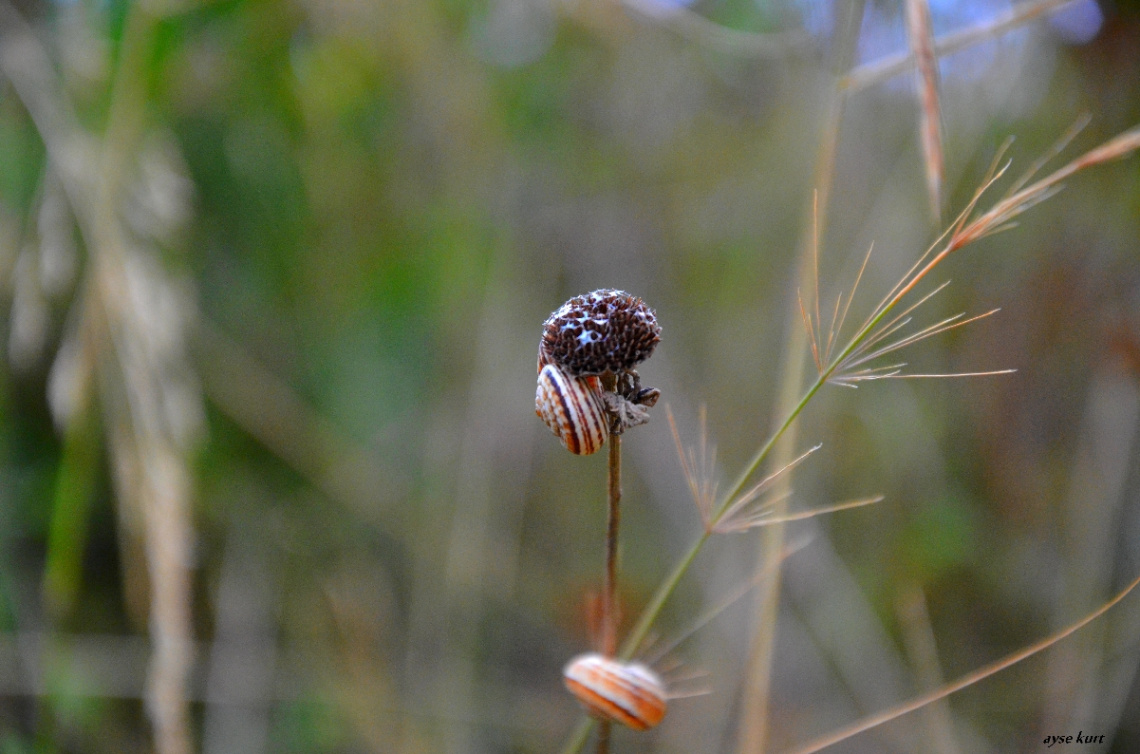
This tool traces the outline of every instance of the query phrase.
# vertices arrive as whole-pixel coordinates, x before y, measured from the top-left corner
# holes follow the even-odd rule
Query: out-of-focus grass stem
[[[1140,577],[1138,577],[1095,610],[1053,634],[1035,643],[963,676],[956,680],[882,712],[864,717],[849,726],[811,741],[790,751],[785,754],[813,754],[854,736],[874,728],[943,699],[1040,652],[1054,645],[1108,612],[1140,585]]]
[[[818,257],[825,235],[845,100],[839,77],[852,67],[866,3],[861,1],[845,4],[847,14],[837,32],[832,67],[835,84],[827,99],[825,117],[819,139],[813,184],[816,190],[812,206],[810,233],[805,233],[800,249],[797,279],[799,289],[810,279],[816,292],[814,304],[818,312]],[[779,556],[784,546],[784,526],[778,524],[767,527],[761,535],[760,556],[772,577],[758,590],[752,623],[754,627],[745,679],[738,748],[739,752],[757,752],[765,750],[768,733],[768,714],[779,589],[782,564]],[[785,436],[800,413],[826,380],[822,376],[797,403],[795,397],[803,383],[808,334],[796,324],[794,314],[788,321],[784,342],[777,414],[787,412],[784,421],[757,453],[726,495],[713,520],[719,519],[743,489],[750,475],[755,472],[782,438],[786,439],[773,462],[778,468],[793,458],[794,433]],[[773,492],[778,498],[787,492],[789,479],[783,478]],[[784,511],[785,503],[780,503],[773,514],[779,517]]]
[[[987,40],[996,38],[1035,19],[1076,2],[1078,0],[1039,0],[1035,2],[1025,2],[1016,4],[1008,11],[971,27],[946,34],[934,39],[933,47],[935,56],[940,58]],[[906,71],[917,63],[910,51],[884,57],[853,69],[842,78],[839,85],[846,93],[853,93],[887,80]]]
[[[73,606],[81,581],[82,562],[90,513],[90,506],[100,463],[98,423],[95,409],[89,396],[85,395],[66,426],[61,457],[52,503],[43,581],[45,605],[54,617],[59,618],[67,614]]]
[[[190,529],[184,461],[136,400],[127,400],[131,441],[123,443],[120,452],[138,454],[137,463],[144,472],[137,489],[144,514],[147,564],[151,582],[150,629],[155,642],[147,694],[147,707],[153,724],[156,750],[161,754],[187,754],[191,750],[189,713],[186,692],[191,655],[189,554]],[[120,320],[128,240],[121,218],[124,190],[139,144],[147,128],[147,86],[150,62],[153,57],[158,19],[146,2],[132,2],[127,11],[100,157],[94,217],[95,243],[91,283],[104,314],[111,323]],[[142,375],[129,369],[117,327],[109,326],[109,344],[117,353],[124,381],[157,379],[155,375]],[[141,385],[126,385],[128,397],[142,389]]]
[[[146,2],[133,2],[128,9],[112,91],[106,126],[102,143],[99,201],[96,212],[100,220],[118,224],[118,211],[126,174],[146,126],[145,108],[146,100],[147,66],[153,50],[157,19],[153,16]]]

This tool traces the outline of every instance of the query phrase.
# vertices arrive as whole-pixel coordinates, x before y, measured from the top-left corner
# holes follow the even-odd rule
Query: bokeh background
[[[913,69],[837,93],[835,75],[848,4],[792,0],[151,0],[2,0],[0,45],[0,752],[555,752],[581,715],[560,684],[561,665],[591,645],[589,603],[601,576],[606,460],[570,456],[533,414],[535,353],[542,321],[568,297],[604,286],[631,290],[655,308],[665,333],[642,378],[664,392],[652,422],[625,438],[622,599],[628,625],[701,528],[662,409],[669,404],[685,442],[696,442],[702,405],[722,487],[738,473],[779,416],[780,371],[809,357],[790,340],[814,189],[825,192],[819,268],[824,311],[850,285],[869,245],[876,245],[850,316],[859,321],[937,234],[926,191]],[[824,445],[791,479],[793,510],[882,493],[883,503],[788,526],[788,541],[807,543],[785,563],[776,623],[757,624],[750,595],[731,605],[658,664],[677,689],[709,693],[673,701],[664,725],[647,734],[616,731],[615,752],[739,751],[745,671],[757,632],[776,632],[768,750],[779,751],[970,671],[1089,613],[1140,571],[1140,158],[1083,172],[1011,230],[954,255],[934,277],[954,283],[919,312],[919,321],[1002,308],[994,317],[918,345],[904,356],[915,372],[1017,369],[982,379],[886,381],[822,391],[797,423],[797,448]],[[1140,10],[1129,2],[1071,2],[1061,14],[997,29],[1004,0],[930,1],[935,34],[992,26],[982,41],[941,59],[946,221],[967,203],[1004,139],[1018,176],[1086,112],[1092,121],[1055,165],[1140,122]],[[1032,752],[1050,735],[1105,734],[1101,752],[1140,752],[1140,595],[1061,645],[922,712],[834,747],[838,751]],[[712,538],[656,627],[667,641],[752,578],[764,539],[758,531]],[[908,52],[901,2],[862,3],[853,66]]]

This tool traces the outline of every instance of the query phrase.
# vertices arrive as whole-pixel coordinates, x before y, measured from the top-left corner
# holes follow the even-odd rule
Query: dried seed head
[[[664,684],[654,672],[642,664],[625,662],[595,653],[588,653],[576,657],[567,664],[563,674],[565,685],[590,714],[600,718],[619,722],[635,730],[646,730],[659,724],[666,714],[667,706]]]
[[[660,339],[661,328],[657,323],[654,313],[641,299],[623,291],[611,289],[601,289],[570,299],[546,320],[539,348],[539,368],[548,363],[555,363],[572,376],[599,375],[608,371],[617,374],[633,368],[651,355]]]

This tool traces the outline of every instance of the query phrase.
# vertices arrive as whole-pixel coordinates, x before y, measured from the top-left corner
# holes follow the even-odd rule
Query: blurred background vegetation
[[[586,605],[601,576],[605,459],[568,455],[533,414],[535,354],[542,320],[568,297],[604,286],[644,296],[665,329],[660,349],[641,371],[693,442],[704,404],[723,482],[736,475],[772,427],[782,362],[808,357],[785,342],[797,319],[797,259],[809,229],[813,187],[828,191],[820,265],[824,308],[851,282],[869,244],[876,245],[851,316],[860,320],[937,234],[927,199],[913,70],[846,91],[832,158],[825,126],[836,101],[833,63],[841,11],[811,0],[149,0],[4,0],[0,13],[0,282],[4,355],[0,372],[0,752],[544,752],[557,750],[581,713],[561,686],[560,666],[590,645]],[[906,355],[916,372],[1017,368],[1015,375],[945,381],[889,381],[824,391],[800,420],[799,443],[824,447],[794,475],[794,510],[880,493],[883,503],[790,526],[788,539],[809,543],[786,563],[776,630],[770,741],[775,752],[961,675],[1091,611],[1140,570],[1140,162],[1133,158],[1081,174],[1012,230],[956,255],[940,271],[953,285],[928,305],[927,319],[1003,307],[996,317],[920,345]],[[1072,2],[1060,15],[1015,25],[941,60],[947,217],[963,208],[1007,135],[1017,176],[1086,111],[1093,119],[1067,153],[1076,155],[1140,121],[1140,17],[1135,4]],[[1037,752],[1045,735],[1105,734],[1115,754],[1140,751],[1140,600],[1135,597],[1058,648],[835,751]],[[700,528],[662,410],[626,439],[622,602],[631,621]],[[672,653],[710,694],[674,701],[664,725],[649,734],[615,732],[615,751],[736,752],[753,619],[745,598]],[[751,576],[761,548],[755,532],[719,537],[702,554],[657,627],[668,640]],[[901,2],[872,0],[862,7],[855,66],[907,53]],[[990,23],[1011,7],[1003,0],[930,2],[936,35]]]

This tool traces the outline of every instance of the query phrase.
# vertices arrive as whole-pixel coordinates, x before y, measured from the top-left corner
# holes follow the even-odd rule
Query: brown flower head
[[[660,339],[661,328],[657,323],[654,313],[641,299],[623,291],[611,289],[601,289],[570,299],[546,320],[539,348],[539,367],[546,363],[554,363],[573,376],[598,375],[608,371],[617,374],[633,368],[651,355]]]

